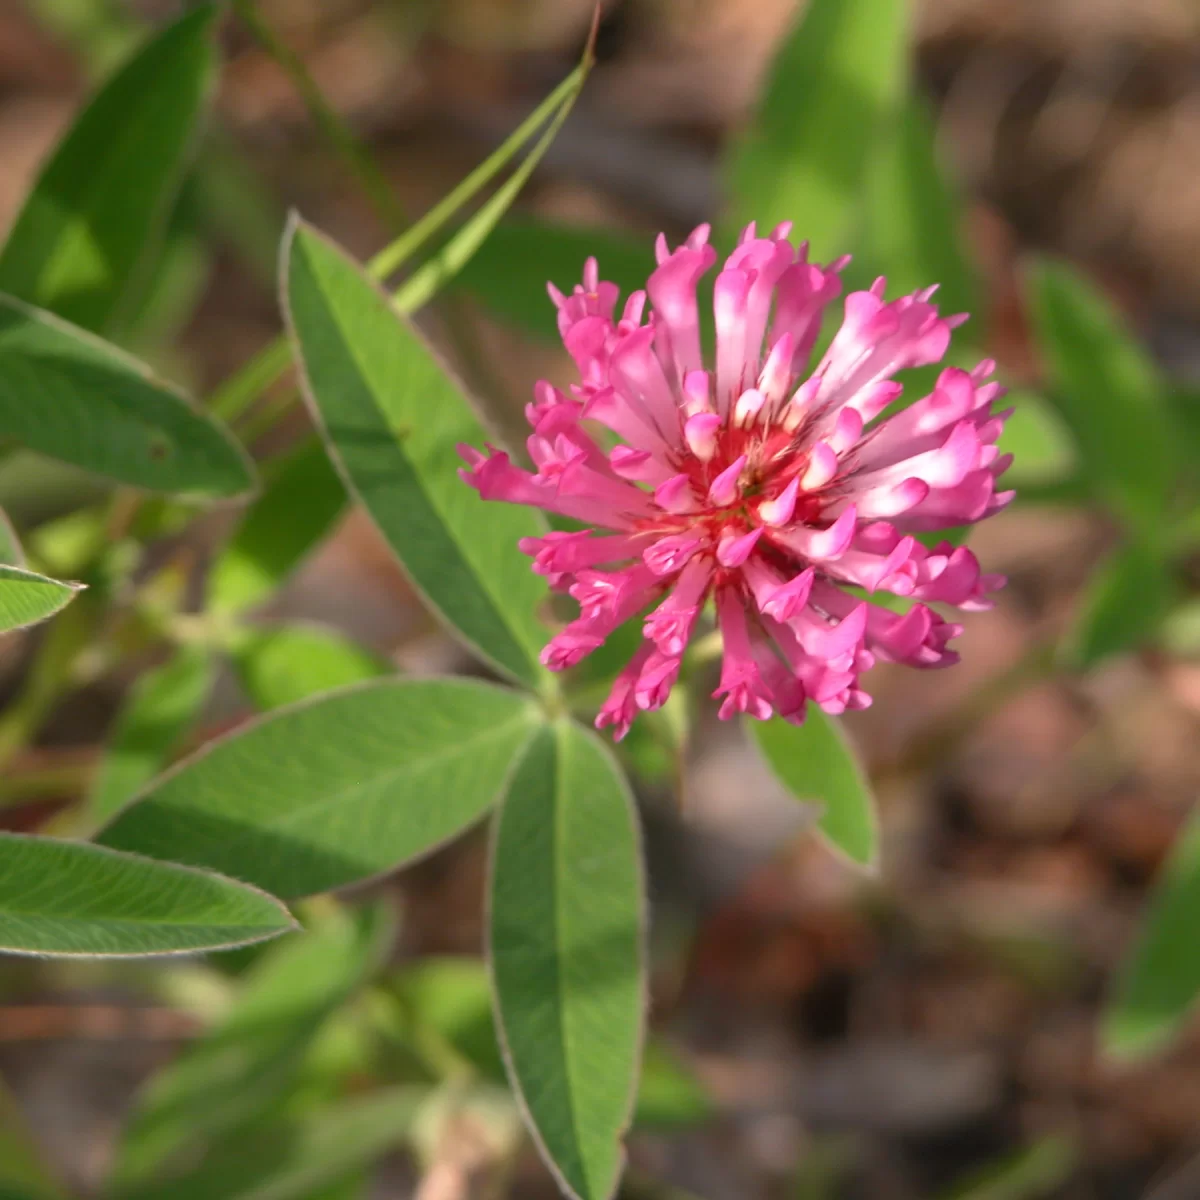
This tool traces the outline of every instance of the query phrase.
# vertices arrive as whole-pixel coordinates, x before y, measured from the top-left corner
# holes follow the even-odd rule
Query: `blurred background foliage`
[[[1200,835],[1188,820],[1200,783],[1200,15],[1188,0],[843,0],[629,0],[604,3],[594,71],[573,113],[508,216],[419,323],[513,430],[534,378],[570,379],[543,284],[571,285],[588,253],[626,290],[645,280],[655,232],[792,219],[822,257],[853,250],[856,285],[886,273],[896,291],[940,280],[945,308],[972,312],[963,357],[996,356],[1016,409],[1007,438],[1019,504],[971,538],[987,567],[1010,575],[997,611],[968,619],[961,667],[935,676],[877,667],[874,708],[844,721],[867,775],[841,770],[839,742],[818,728],[804,753],[833,756],[821,783],[861,809],[869,777],[879,825],[825,833],[882,861],[867,877],[808,834],[816,816],[785,791],[790,766],[763,741],[777,780],[738,730],[676,705],[635,730],[625,747],[646,820],[653,909],[652,1033],[622,1194],[630,1200],[1178,1198],[1200,1195],[1200,1040],[1184,1019],[1199,987]],[[480,952],[483,845],[475,835],[397,877],[301,907],[309,937],[172,966],[0,963],[0,1197],[36,1200],[72,1195],[322,1200],[553,1196],[502,1082]],[[219,392],[216,405],[265,464],[269,503],[203,511],[152,500],[128,505],[85,472],[9,447],[0,464],[0,495],[36,568],[91,584],[59,624],[1,641],[0,828],[56,832],[92,829],[168,761],[254,713],[390,668],[417,674],[478,669],[431,621],[361,512],[351,511],[283,381],[252,406]],[[127,166],[145,186],[124,190],[107,261],[125,263],[118,305],[70,271],[42,272],[40,302],[112,338],[197,394],[208,394],[277,335],[276,252],[290,206],[366,259],[468,174],[572,68],[586,39],[591,0],[263,0],[223,19],[212,112],[186,154],[165,103],[131,131]],[[164,0],[9,0],[0,12],[0,230],[11,228],[38,170],[96,85],[181,8]],[[80,653],[67,617],[86,602],[116,612],[98,649]],[[51,695],[28,687],[31,662],[69,652],[75,669]],[[158,228],[152,262],[120,241],[123,221]],[[31,267],[0,255],[0,290],[21,291]],[[168,190],[153,181],[179,177],[169,209],[138,212]],[[195,644],[218,630],[220,661]]]

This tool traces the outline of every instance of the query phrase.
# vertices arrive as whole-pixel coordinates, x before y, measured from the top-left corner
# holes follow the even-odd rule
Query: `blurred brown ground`
[[[885,833],[882,876],[864,882],[802,834],[808,819],[764,774],[735,732],[705,718],[688,765],[684,818],[659,794],[645,797],[660,922],[694,931],[694,945],[668,937],[654,1011],[711,1086],[724,1114],[716,1127],[679,1137],[634,1139],[633,1160],[712,1200],[788,1196],[811,1148],[850,1138],[849,1195],[877,1200],[925,1200],[964,1170],[1051,1132],[1078,1138],[1081,1164],[1057,1195],[1069,1200],[1188,1200],[1200,1187],[1177,1173],[1200,1147],[1200,1030],[1158,1063],[1117,1073],[1095,1057],[1096,1012],[1159,862],[1200,789],[1200,665],[1128,656],[1082,682],[1054,681],[1017,689],[993,713],[958,729],[960,706],[1070,619],[1081,583],[1112,538],[1096,516],[1020,508],[980,530],[972,545],[1012,581],[996,612],[968,617],[961,666],[945,675],[874,671],[875,708],[849,721],[880,788]],[[970,231],[996,301],[991,341],[1011,378],[1037,373],[1022,322],[1015,264],[1029,246],[1071,255],[1104,283],[1171,368],[1200,372],[1200,5],[1174,0],[924,0],[913,16],[920,80],[937,102],[947,159],[971,196]],[[262,10],[376,152],[409,212],[418,212],[467,171],[569,67],[583,40],[591,0],[263,0]],[[713,159],[723,137],[746,115],[773,47],[798,10],[793,0],[630,0],[606,5],[598,68],[578,112],[523,201],[548,218],[676,232],[712,214],[719,197]],[[379,246],[385,233],[316,136],[287,80],[242,34],[229,28],[219,118],[261,177],[277,211],[292,204],[359,254]],[[10,1040],[0,1054],[45,1140],[79,1180],[96,1179],[122,1097],[161,1051],[149,1043]],[[415,671],[461,666],[459,654],[428,625],[366,522],[352,515],[271,610],[335,622]],[[5,0],[0,8],[0,230],[9,222],[39,160],[78,104],[86,79],[78,54],[48,31],[36,4]],[[269,277],[225,244],[179,354],[179,366],[199,389],[215,383],[276,330]],[[471,842],[407,874],[406,953],[478,949],[482,856]],[[563,360],[479,317],[480,328],[511,405]],[[108,691],[71,710],[50,734],[57,745],[94,745],[118,697]],[[237,715],[239,700],[226,686],[208,729]],[[173,6],[146,1],[127,10],[156,21]],[[520,1196],[540,1194],[533,1174]]]

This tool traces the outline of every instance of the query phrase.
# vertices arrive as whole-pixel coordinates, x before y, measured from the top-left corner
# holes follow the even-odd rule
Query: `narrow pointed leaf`
[[[225,613],[240,612],[266,599],[331,529],[346,503],[345,490],[322,444],[313,438],[270,468],[262,492],[250,507],[235,534],[214,563],[208,584],[209,609]]]
[[[810,703],[804,726],[797,727],[776,717],[766,722],[747,722],[753,737],[773,772],[797,799],[819,804],[822,809],[817,828],[840,851],[860,866],[873,867],[878,858],[878,833],[873,795],[853,750],[839,724]]]
[[[272,897],[242,883],[174,863],[158,862],[88,844],[6,833],[0,835],[0,952],[60,956],[144,956],[224,949],[272,938],[296,927],[285,908]]]
[[[229,432],[141,364],[105,342],[49,314],[9,297],[0,296],[0,436],[11,437],[28,448],[123,483],[152,490],[226,496],[247,492],[253,484],[253,466]]]
[[[0,634],[41,622],[61,610],[79,593],[82,585],[62,582],[17,567],[0,565]]]
[[[1175,588],[1168,566],[1142,544],[1135,542],[1120,547],[1096,570],[1087,587],[1082,612],[1066,650],[1073,665],[1085,669],[1112,655],[1137,648],[1153,639],[1165,620],[1174,600]]]
[[[325,1024],[378,970],[394,944],[395,922],[389,909],[377,906],[354,913],[337,908],[313,927],[264,951],[242,979],[235,1004],[230,1011],[163,1070],[154,1075],[138,1101],[118,1146],[111,1178],[119,1195],[135,1185],[146,1188],[182,1157],[201,1155],[214,1140],[254,1121],[293,1086],[305,1065],[306,1053]]]
[[[761,106],[749,129],[735,141],[726,170],[735,224],[756,220],[763,234],[782,221],[795,221],[795,236],[811,241],[815,260],[822,261],[844,253],[860,213],[869,164],[902,94],[907,50],[904,0],[815,0],[804,6],[798,23],[775,57]]]
[[[1152,543],[1161,535],[1167,503],[1177,479],[1179,440],[1166,407],[1165,387],[1153,362],[1125,329],[1106,300],[1071,268],[1049,260],[1036,263],[1029,276],[1036,331],[1055,385],[1047,391],[1079,447],[1082,466],[1095,492],[1134,530]]]
[[[1079,1150],[1074,1140],[1067,1135],[1049,1135],[977,1171],[973,1171],[946,1191],[938,1194],[937,1200],[1045,1200],[1066,1187],[1080,1164]]]
[[[104,330],[116,314],[156,238],[178,183],[216,66],[212,30],[217,7],[205,3],[145,44],[106,84],[77,119],[41,173],[0,254],[0,289],[58,314],[88,329]]]
[[[144,673],[134,684],[118,716],[85,804],[83,818],[91,828],[104,823],[160,770],[193,725],[211,690],[216,664],[207,646],[182,646],[166,663]]]
[[[518,766],[495,825],[490,886],[489,943],[497,1019],[509,1074],[537,1143],[564,1191],[583,1200],[602,1200],[614,1193],[623,1165],[622,1139],[631,1119],[641,1053],[645,998],[642,954],[643,886],[639,838],[631,796],[608,751],[588,732],[567,723],[541,731]]]
[[[313,625],[296,625],[250,630],[232,651],[232,661],[239,680],[251,701],[261,711],[279,708],[334,689],[376,678],[389,672],[388,664],[335,630]]]
[[[1102,1024],[1102,1041],[1108,1054],[1119,1059],[1139,1059],[1161,1049],[1180,1033],[1200,997],[1200,956],[1196,952],[1196,914],[1200,909],[1200,811],[1196,811],[1183,828],[1163,868],[1137,941],[1120,973]]]
[[[98,836],[102,844],[216,869],[289,898],[323,891],[390,870],[429,852],[477,821],[503,791],[512,763],[535,727],[531,701],[505,689],[463,680],[382,680],[326,695],[275,713],[201,749],[151,785]]]
[[[406,263],[442,230],[462,207],[511,162],[536,135],[538,140],[526,151],[522,162],[435,256],[418,268],[396,295],[397,306],[405,313],[415,311],[462,268],[502,217],[545,152],[577,96],[594,58],[589,42],[580,65],[471,173],[408,229],[371,259],[365,268],[369,277],[381,282]],[[288,343],[282,338],[270,344],[212,396],[211,409],[228,420],[241,414],[254,398],[282,374],[290,362]]]
[[[534,512],[514,506],[487,504],[458,478],[457,443],[481,446],[487,438],[458,385],[410,326],[402,321],[386,298],[339,249],[309,227],[294,221],[284,246],[284,303],[311,410],[348,487],[359,497],[427,602],[468,645],[513,678],[531,686],[544,677],[537,656],[547,636],[534,611],[547,593],[516,547],[521,537],[536,536],[544,528]]]
[[[145,1187],[138,1186],[116,1191],[113,1200],[207,1200],[312,1200],[321,1189],[332,1185],[382,1157],[390,1149],[403,1144],[422,1106],[432,1095],[432,1089],[423,1085],[403,1085],[348,1098],[306,1116],[257,1129],[220,1146],[188,1170]]]

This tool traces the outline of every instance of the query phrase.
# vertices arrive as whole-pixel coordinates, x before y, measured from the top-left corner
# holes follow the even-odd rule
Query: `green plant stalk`
[[[70,794],[74,796],[83,792],[90,782],[94,769],[93,764],[73,762],[55,766],[49,766],[16,773],[10,772],[0,780],[0,810],[46,796]]]
[[[14,757],[32,740],[59,698],[70,687],[73,669],[80,653],[88,647],[94,633],[97,613],[85,592],[50,622],[36,657],[20,691],[0,717],[0,773],[6,768]]]
[[[270,57],[279,65],[295,88],[321,132],[342,157],[374,207],[390,227],[402,229],[408,225],[407,217],[392,188],[370,154],[328,102],[303,61],[274,31],[260,15],[254,0],[232,0],[233,10]]]
[[[258,12],[255,0],[233,0],[234,9],[269,55],[277,62],[302,99],[314,123],[345,162],[396,245],[409,238],[409,219],[391,185],[370,152],[326,98],[302,59],[280,38]],[[442,313],[452,345],[477,393],[486,396],[498,396],[501,386],[479,350],[465,314],[453,297],[445,296],[442,302]],[[285,394],[266,414],[255,414],[254,432],[242,431],[243,440],[249,442],[271,427],[295,400],[294,394]]]
[[[473,195],[490,182],[547,121],[554,114],[572,105],[591,66],[590,54],[511,135],[455,188],[408,230],[372,258],[366,265],[368,275],[382,281],[392,274],[432,237]],[[290,349],[281,335],[257,354],[212,394],[209,407],[215,415],[226,421],[236,420],[259,395],[282,375],[290,363]],[[533,170],[548,144],[542,139],[515,174],[520,174],[523,182]],[[444,265],[437,274],[439,282],[447,276]],[[562,123],[556,118],[555,130]]]
[[[366,269],[373,278],[381,280],[388,278],[449,221],[451,217],[498,174],[547,121],[551,115],[573,105],[591,68],[590,53],[507,139],[405,233],[371,259]],[[540,157],[535,150],[533,157]]]

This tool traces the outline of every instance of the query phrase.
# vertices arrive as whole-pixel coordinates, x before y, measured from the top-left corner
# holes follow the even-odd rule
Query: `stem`
[[[284,71],[322,133],[340,154],[377,211],[389,227],[403,229],[408,223],[406,215],[390,184],[369,153],[326,99],[304,62],[274,31],[261,17],[253,0],[233,0],[232,8],[262,47]]]
[[[584,60],[493,153],[434,207],[366,264],[367,274],[378,281],[388,278],[480,189],[488,184],[553,113],[557,113],[552,128],[556,131],[574,101],[591,65],[590,48]],[[215,391],[208,406],[214,414],[227,422],[237,419],[255,399],[284,373],[292,359],[286,338],[279,336]],[[404,300],[426,299],[452,272],[447,264],[456,261],[453,271],[463,264],[456,255],[449,258],[444,250],[442,258]],[[514,175],[521,182],[505,194],[512,197],[535,167],[548,142],[543,138]],[[412,286],[421,275],[420,271],[409,281]]]
[[[0,772],[34,738],[56,702],[71,684],[72,671],[80,652],[86,648],[93,632],[94,614],[86,592],[58,615],[48,627],[33,664],[21,690],[0,717]]]
[[[45,796],[82,793],[86,788],[93,774],[94,763],[69,762],[54,766],[48,766],[10,773],[0,781],[0,810]]]
[[[561,108],[581,87],[588,67],[581,63],[506,140],[446,196],[424,215],[405,233],[371,259],[367,266],[368,273],[375,279],[385,279],[392,274],[480,190],[494,178],[547,120],[550,112]]]
[[[214,392],[208,405],[213,414],[227,422],[235,420],[249,407],[258,396],[280,378],[291,363],[291,349],[285,338],[281,335],[261,350]]]

